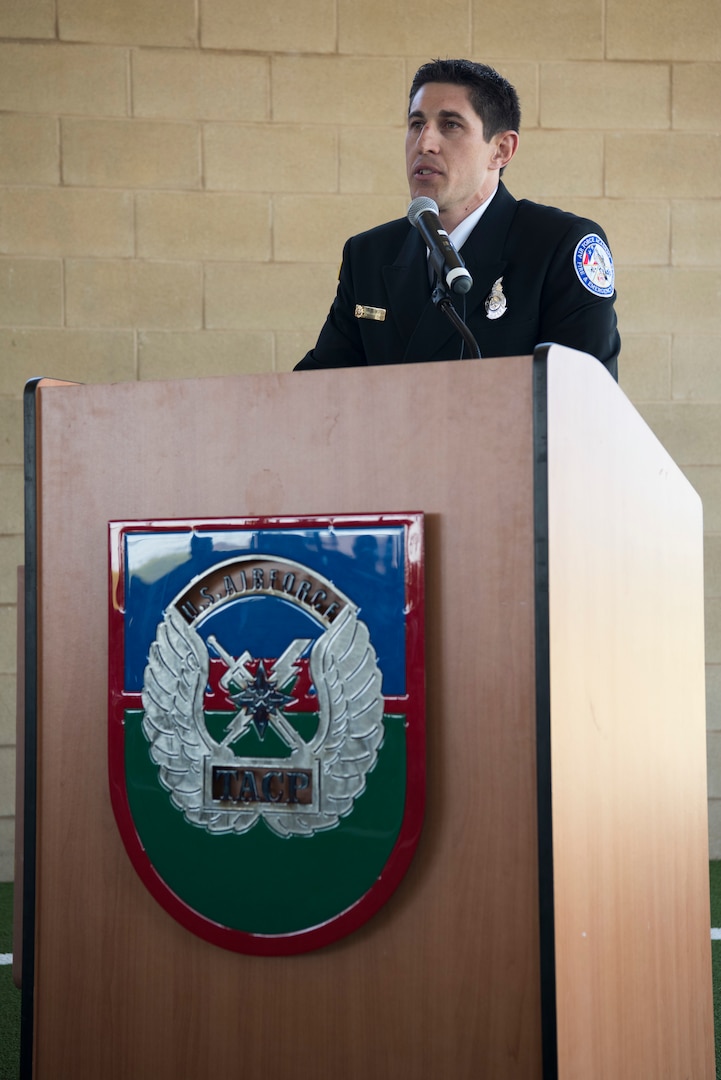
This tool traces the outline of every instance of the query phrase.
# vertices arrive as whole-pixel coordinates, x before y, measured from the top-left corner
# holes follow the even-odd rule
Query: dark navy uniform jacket
[[[554,342],[595,355],[617,379],[617,360],[620,346],[614,302],[612,271],[605,234],[594,221],[525,200],[516,201],[501,182],[497,193],[462,248],[461,254],[474,282],[465,297],[454,297],[454,305],[477,341],[483,357],[530,355],[538,344]],[[453,360],[469,353],[449,319],[432,303],[425,244],[417,229],[404,217],[354,236],[345,244],[337,293],[316,345],[296,366],[296,370],[409,362]],[[487,304],[493,290],[506,308],[498,318],[488,317],[498,310],[498,303]],[[601,269],[585,262],[596,248],[601,257]]]

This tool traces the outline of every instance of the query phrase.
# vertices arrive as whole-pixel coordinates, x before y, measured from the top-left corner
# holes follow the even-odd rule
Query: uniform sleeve
[[[598,358],[617,381],[620,345],[615,308],[616,297],[613,258],[604,232],[595,222],[575,218],[573,223],[562,238],[552,259],[542,293],[540,326],[543,342],[554,342],[586,352]]]
[[[362,366],[368,364],[354,312],[355,308],[352,275],[352,239],[347,241],[344,248],[337,290],[332,306],[314,348],[295,366],[294,370],[308,370]]]

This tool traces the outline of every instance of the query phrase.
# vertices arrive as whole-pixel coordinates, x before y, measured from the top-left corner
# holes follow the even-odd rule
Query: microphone
[[[471,288],[473,283],[472,278],[460,256],[440,222],[438,206],[430,197],[420,196],[411,201],[408,211],[408,220],[417,228],[429,249],[431,262],[440,280],[445,282],[446,286],[456,294],[466,294]]]

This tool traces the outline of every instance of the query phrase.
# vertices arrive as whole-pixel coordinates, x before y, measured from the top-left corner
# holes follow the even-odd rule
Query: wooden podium
[[[217,1076],[293,1077],[299,1080],[422,1078],[635,1080],[714,1076],[705,758],[702,524],[700,500],[601,364],[553,345],[529,357],[321,372],[97,386],[39,383],[28,395],[27,703],[23,960],[23,1076],[47,1080],[208,1080]],[[364,927],[330,947],[294,957],[248,957],[217,948],[181,928],[152,898],[129,863],[111,811],[107,774],[107,521],[166,518],[422,511],[426,514],[427,810],[420,846],[399,890]]]

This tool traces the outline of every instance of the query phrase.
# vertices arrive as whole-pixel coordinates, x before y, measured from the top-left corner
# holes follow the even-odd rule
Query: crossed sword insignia
[[[208,635],[208,643],[225,663],[227,669],[219,681],[221,687],[240,708],[226,729],[227,734],[220,745],[224,747],[243,737],[254,721],[259,734],[262,739],[269,724],[291,750],[303,750],[306,745],[298,733],[288,722],[279,709],[293,701],[292,695],[283,693],[281,688],[298,676],[296,665],[303,653],[311,643],[312,639],[295,639],[275,662],[269,676],[262,660],[258,662],[257,672],[254,676],[246,665],[253,660],[251,653],[246,650],[237,658],[228,653],[213,635]],[[231,691],[231,683],[239,688],[239,693]]]

